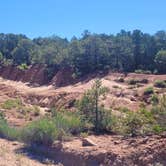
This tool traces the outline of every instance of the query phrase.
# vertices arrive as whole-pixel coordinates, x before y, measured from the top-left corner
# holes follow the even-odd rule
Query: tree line
[[[28,66],[32,64],[44,64],[51,69],[55,68],[72,67],[74,76],[79,77],[89,73],[98,72],[104,73],[110,70],[122,72],[132,72],[138,70],[148,71],[156,73],[166,73],[166,31],[159,31],[152,35],[147,33],[144,33],[139,30],[129,31],[122,30],[115,35],[99,34],[90,33],[89,31],[85,30],[80,38],[74,37],[70,40],[56,36],[46,37],[41,37],[33,39],[30,39],[24,35],[20,34],[19,35],[11,34],[0,34],[0,65],[6,65],[10,64],[18,66],[23,64]]]

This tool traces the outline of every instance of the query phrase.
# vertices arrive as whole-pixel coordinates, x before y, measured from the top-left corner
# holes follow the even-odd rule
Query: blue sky
[[[86,29],[92,32],[99,33],[116,33],[123,29],[127,30],[140,29],[144,32],[153,33],[160,29],[166,30],[166,0],[0,0],[0,33],[14,33],[18,34],[22,33],[27,35],[28,37],[32,38],[40,36],[49,36],[54,34],[63,37],[71,38],[73,35],[80,36],[82,32]]]

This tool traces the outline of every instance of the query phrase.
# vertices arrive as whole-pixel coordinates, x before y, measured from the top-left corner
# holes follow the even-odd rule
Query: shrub
[[[20,99],[9,99],[7,100],[2,104],[1,105],[2,108],[5,109],[10,109],[8,110],[15,108],[20,108],[22,104]]]
[[[166,84],[165,81],[160,80],[156,80],[158,81],[155,81],[154,86],[160,88],[166,88]]]
[[[130,79],[132,80],[128,80],[128,84],[131,85],[135,85],[139,83],[145,84],[148,83],[148,79],[143,79],[139,80],[135,79]]]
[[[39,116],[40,114],[40,108],[36,106],[33,106],[34,117],[35,116]]]
[[[147,74],[151,74],[153,73],[149,70],[146,70],[142,73]]]
[[[0,120],[5,119],[5,116],[3,112],[0,112]]]
[[[19,68],[17,69],[24,70],[28,69],[28,68],[27,64],[24,63],[16,67]]]
[[[58,132],[56,127],[52,120],[48,118],[44,118],[37,121],[35,121],[31,123],[22,130],[21,134],[21,138],[24,142],[29,144],[32,145],[34,144],[41,145],[49,146],[52,145],[55,139],[58,138]]]
[[[135,79],[130,79],[132,80],[128,80],[128,84],[130,85],[134,85],[138,83],[139,81]]]
[[[144,95],[149,95],[154,93],[154,91],[153,87],[147,87],[144,91]]]
[[[153,94],[151,98],[151,102],[153,105],[157,105],[159,103],[159,99],[157,95],[155,94],[154,95]]]
[[[120,106],[119,111],[125,113],[130,112],[130,109],[126,107],[121,107]]]
[[[143,79],[138,82],[145,84],[149,83],[148,82],[148,79],[144,79],[146,78]]]
[[[56,127],[58,131],[63,131],[67,134],[79,134],[77,133],[81,132],[83,126],[83,122],[81,120],[80,116],[77,114],[73,112],[72,113],[70,112],[65,111],[63,112],[56,112],[56,113],[53,118],[53,122]]]
[[[156,122],[156,125],[159,125],[163,131],[166,131],[166,119],[165,121],[166,117],[166,95],[164,95],[160,98],[159,103],[159,104],[153,107],[151,111],[153,114],[153,116]]]
[[[143,73],[143,70],[139,69],[134,71],[136,72],[134,73],[141,74]]]
[[[112,132],[114,124],[115,124],[115,121],[113,119],[112,110],[107,110],[103,108],[102,114],[103,112],[102,118],[100,124],[100,131]]]
[[[5,119],[1,118],[0,121],[0,137],[11,140],[19,140],[20,136],[20,133],[18,129],[8,126],[8,125]]]
[[[136,72],[134,73],[141,74],[149,74],[153,73],[149,70],[145,70],[139,69],[134,71]]]
[[[117,85],[113,85],[112,87],[116,89],[117,89],[121,88]]]
[[[161,126],[157,124],[158,125],[154,125],[153,128],[154,133],[158,134],[162,132],[163,130]]]
[[[126,127],[126,133],[131,135],[132,137],[135,136],[139,135],[141,133],[141,129],[143,125],[144,122],[142,117],[137,113],[133,112],[129,112],[124,120],[124,124]]]

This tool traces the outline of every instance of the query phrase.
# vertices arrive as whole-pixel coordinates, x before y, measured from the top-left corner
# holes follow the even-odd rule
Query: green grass
[[[20,133],[18,129],[13,127],[11,127],[7,124],[6,120],[2,119],[0,119],[0,137],[5,138],[11,140],[19,140],[20,136]]]
[[[41,145],[49,146],[53,144],[54,140],[58,137],[58,133],[57,129],[52,120],[48,119],[49,118],[45,118],[37,121],[35,121],[29,124],[29,125],[22,129],[21,134],[21,140],[22,140],[26,143],[32,145],[34,144]]]
[[[17,98],[18,99],[10,99],[6,100],[2,105],[1,103],[1,108],[10,110],[14,108],[19,108],[23,105],[22,104],[21,100]]]

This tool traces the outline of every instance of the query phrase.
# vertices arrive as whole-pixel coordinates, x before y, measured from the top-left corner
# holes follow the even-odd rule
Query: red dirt
[[[55,146],[51,148],[39,147],[35,147],[40,154],[47,153],[48,161],[54,161],[54,164],[48,164],[53,166],[59,163],[65,166],[109,166],[140,166],[157,165],[166,166],[166,135],[160,136],[152,136],[132,138],[124,138],[120,136],[115,136],[103,135],[101,136],[89,136],[88,139],[93,141],[97,145],[93,146],[89,146],[83,147],[82,142],[80,138],[75,138],[72,140],[67,142],[63,142],[62,148],[57,148],[60,146]],[[8,166],[12,164],[14,166],[18,164],[18,163],[22,166],[30,165],[33,166],[47,165],[47,164],[43,164],[39,158],[33,154],[22,153],[20,150],[25,149],[23,144],[16,142],[12,142],[0,139],[0,147],[1,145],[0,156],[1,162],[4,166]]]
[[[105,135],[101,136],[89,136],[88,138],[92,140],[98,146],[90,147],[82,147],[80,138],[76,138],[71,141],[63,143],[63,148],[60,150],[53,149],[54,159],[67,166],[77,166],[79,162],[79,166],[91,166],[96,165],[111,166],[109,165],[118,166],[142,166],[162,164],[164,166],[166,165],[166,138],[158,136],[151,136],[143,138],[133,138],[125,139],[119,136],[112,136]],[[57,108],[64,107],[72,109],[74,101],[80,98],[85,91],[91,88],[95,78],[86,80],[73,84],[62,87],[57,87],[56,85],[42,86],[37,87],[29,86],[29,83],[17,82],[0,78],[0,103],[2,103],[8,99],[19,97],[25,105],[36,105],[40,106],[41,110],[48,109],[53,106],[56,106]],[[101,78],[103,85],[109,88],[110,90],[105,100],[100,102],[107,108],[111,107],[116,110],[119,107],[127,107],[133,110],[137,110],[138,109],[143,97],[143,92],[146,87],[153,85],[155,80],[166,80],[166,75],[150,75],[130,73],[126,78],[123,74],[117,73],[109,73],[109,74]],[[17,155],[13,152],[18,148],[24,147],[19,142],[17,147],[10,142],[0,139],[0,145],[7,147],[8,151],[4,157],[2,152],[0,155],[1,163],[4,165],[17,165],[16,158]],[[14,109],[12,110],[4,110],[5,113],[9,122],[13,125],[21,126],[28,122],[25,117],[20,118],[20,113]],[[142,79],[147,78],[149,82],[138,87],[128,85],[127,80],[134,79]],[[44,165],[39,162],[35,163],[25,156],[23,158],[23,163],[29,162],[31,166],[35,165]],[[166,89],[153,88],[160,94],[166,93]],[[124,77],[125,82],[120,83],[115,81],[119,77]],[[5,71],[4,75],[12,73],[11,69]],[[58,82],[59,85],[63,83],[65,79],[61,78]],[[27,78],[34,78],[35,74],[31,75]],[[13,79],[18,77],[16,75],[12,75]],[[35,66],[32,70],[38,70]],[[36,80],[41,81],[37,77]],[[60,73],[61,77],[64,74]],[[40,73],[43,73],[42,69]],[[146,106],[149,106],[148,102]]]

